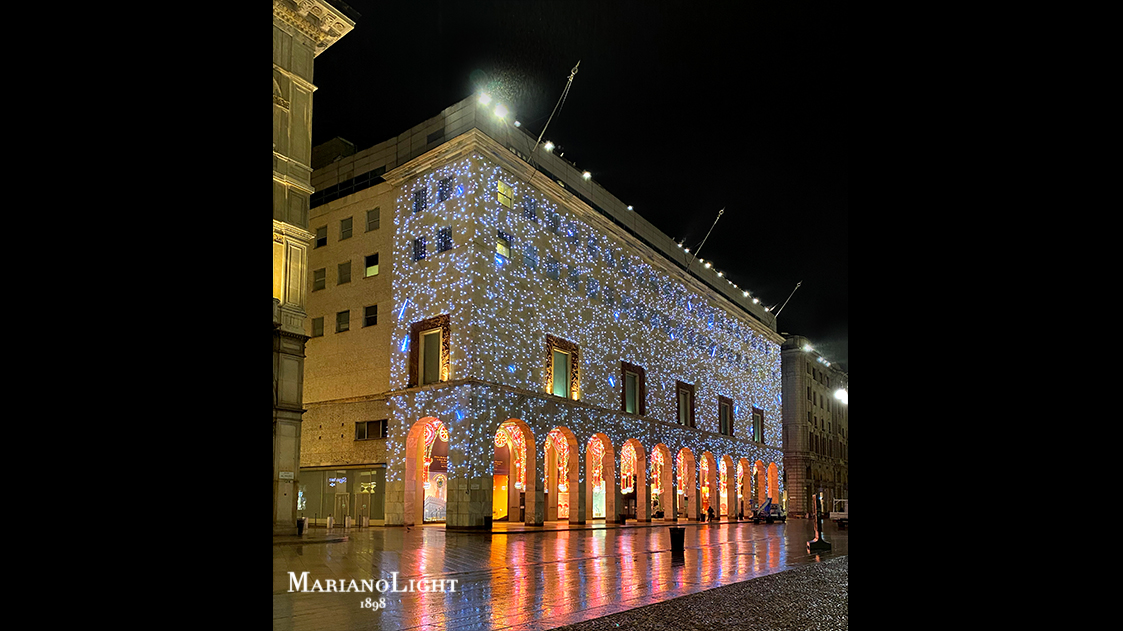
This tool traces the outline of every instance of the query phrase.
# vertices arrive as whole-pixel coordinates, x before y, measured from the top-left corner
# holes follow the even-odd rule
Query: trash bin
[[[685,528],[681,527],[670,527],[671,552],[684,552],[684,540]]]
[[[298,536],[302,536],[304,532],[306,525],[306,518],[297,518],[297,524]]]

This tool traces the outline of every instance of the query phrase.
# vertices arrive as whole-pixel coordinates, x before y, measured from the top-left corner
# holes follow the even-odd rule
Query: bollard
[[[685,528],[681,527],[670,527],[670,533],[671,549],[672,553],[680,553],[684,552],[684,540]]]
[[[306,518],[297,518],[297,526],[298,536],[303,536],[304,531],[306,526]]]

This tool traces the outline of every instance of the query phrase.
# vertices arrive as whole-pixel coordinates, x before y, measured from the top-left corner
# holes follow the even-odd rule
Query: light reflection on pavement
[[[847,530],[837,530],[831,521],[824,524],[824,536],[834,547],[828,554],[808,554],[805,543],[815,537],[812,521],[795,519],[775,524],[726,523],[714,525],[685,524],[685,553],[672,559],[668,526],[612,528],[488,535],[450,531],[434,525],[411,529],[397,528],[350,529],[347,542],[273,546],[273,629],[278,630],[408,629],[549,629],[737,582],[847,554]],[[298,577],[306,571],[309,589],[315,580],[391,580],[394,571],[400,587],[412,579],[457,579],[456,591],[443,593],[410,592],[290,593],[290,571]],[[385,598],[385,609],[363,608],[364,601]]]

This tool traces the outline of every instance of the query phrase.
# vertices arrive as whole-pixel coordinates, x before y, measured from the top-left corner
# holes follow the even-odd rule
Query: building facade
[[[848,405],[843,397],[848,390],[848,375],[822,357],[804,336],[791,336],[783,344],[782,353],[784,400],[784,460],[789,492],[788,505],[790,512],[806,515],[811,511],[811,497],[822,490],[824,511],[830,511],[834,499],[848,499]]]
[[[296,476],[300,459],[301,418],[302,412],[306,277],[307,257],[313,235],[308,230],[309,199],[313,191],[311,184],[311,128],[313,59],[353,28],[354,22],[339,9],[321,0],[274,0],[273,7],[273,526],[274,535],[296,533]]]
[[[696,518],[708,508],[732,517],[769,499],[784,501],[781,345],[774,318],[745,292],[704,266],[589,178],[473,97],[389,141],[329,162],[314,174],[310,229],[307,341],[298,514],[320,522],[350,518],[390,525],[443,521],[451,528],[488,529],[497,519],[535,524],[557,520]]]

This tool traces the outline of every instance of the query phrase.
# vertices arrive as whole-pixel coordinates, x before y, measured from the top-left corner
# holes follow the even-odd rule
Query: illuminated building
[[[325,164],[314,172],[311,204],[306,364],[301,464],[302,489],[311,500],[302,514],[321,523],[327,515],[361,517],[391,525],[442,520],[451,528],[488,528],[493,520],[584,522],[626,514],[638,520],[692,518],[723,496],[727,512],[748,511],[767,497],[783,500],[781,343],[773,315],[715,270],[703,264],[572,165],[515,125],[513,107],[473,96],[393,139],[348,155],[321,154]],[[366,497],[353,487],[360,475],[370,480]],[[345,478],[351,486],[329,487],[325,480]]]
[[[788,509],[793,514],[809,514],[812,496],[822,490],[824,511],[830,511],[833,499],[848,499],[848,405],[845,398],[848,387],[848,375],[816,351],[806,337],[790,336],[782,346],[784,392],[788,395],[784,398],[784,460],[789,492]]]
[[[310,159],[311,145],[312,93],[316,88],[311,82],[314,58],[351,30],[355,23],[338,8],[323,0],[274,0],[273,7],[273,476],[273,534],[295,534],[297,514],[301,501],[297,493],[302,411],[302,379],[305,342],[306,261],[312,235],[308,230],[308,200],[312,192]]]

